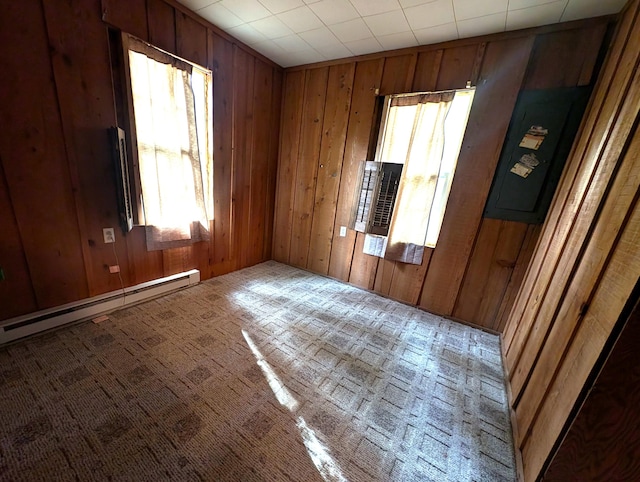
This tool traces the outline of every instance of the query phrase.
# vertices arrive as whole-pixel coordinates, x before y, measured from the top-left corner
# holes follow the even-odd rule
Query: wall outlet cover
[[[341,226],[340,229],[340,237],[346,237],[347,231],[347,230],[346,226]]]
[[[104,243],[106,244],[111,243],[115,243],[115,235],[114,228],[103,228],[103,233]]]

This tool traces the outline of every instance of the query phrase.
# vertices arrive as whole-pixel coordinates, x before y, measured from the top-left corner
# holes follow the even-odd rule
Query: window
[[[385,97],[382,117],[374,161],[363,162],[360,188],[354,212],[352,228],[370,234],[387,236],[384,258],[421,265],[424,247],[435,247],[438,239],[475,90],[465,89],[445,92],[393,95]]]
[[[134,193],[132,201],[135,223],[146,226],[147,250],[163,249],[185,245],[209,238],[210,221],[213,217],[212,76],[209,70],[171,55],[124,33],[122,37],[124,55],[125,87],[127,102],[131,145],[133,186]]]

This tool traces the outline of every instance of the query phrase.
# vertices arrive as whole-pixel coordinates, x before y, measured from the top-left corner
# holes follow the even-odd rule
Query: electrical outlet
[[[340,237],[346,237],[347,231],[347,230],[346,226],[341,226],[340,229]]]
[[[106,244],[111,243],[115,243],[115,236],[114,229],[112,228],[103,228],[103,232],[104,242]]]
[[[120,268],[119,265],[111,265],[113,266],[109,266],[109,272],[113,274],[118,273],[120,272]]]

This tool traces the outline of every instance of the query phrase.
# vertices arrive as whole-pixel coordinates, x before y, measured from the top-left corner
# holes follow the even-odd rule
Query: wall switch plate
[[[340,229],[340,237],[346,237],[347,231],[347,230],[346,226],[341,226]]]
[[[114,229],[112,228],[103,228],[103,233],[104,243],[106,244],[111,243],[115,243],[115,236]]]

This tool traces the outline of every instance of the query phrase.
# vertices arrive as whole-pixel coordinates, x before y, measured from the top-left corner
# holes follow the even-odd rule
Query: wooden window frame
[[[142,193],[142,182],[140,174],[136,125],[133,98],[129,57],[130,50],[144,54],[152,59],[165,64],[169,64],[181,70],[192,72],[195,67],[209,73],[213,80],[212,71],[206,67],[176,56],[130,34],[119,30],[109,29],[109,37],[112,71],[112,80],[114,84],[114,100],[118,125],[123,127],[126,137],[126,142],[128,173],[131,184],[131,208],[134,225],[145,225],[144,204]]]

